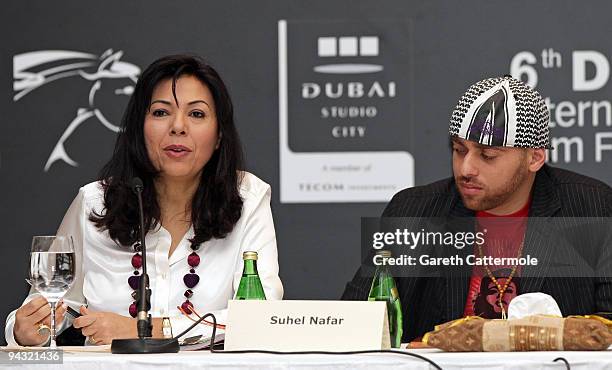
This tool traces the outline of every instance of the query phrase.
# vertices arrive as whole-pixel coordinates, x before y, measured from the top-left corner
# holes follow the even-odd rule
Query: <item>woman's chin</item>
[[[161,173],[163,177],[175,179],[186,178],[191,178],[196,176],[198,172],[193,170],[190,166],[179,166],[173,165],[175,166],[171,166],[164,168],[162,168]]]

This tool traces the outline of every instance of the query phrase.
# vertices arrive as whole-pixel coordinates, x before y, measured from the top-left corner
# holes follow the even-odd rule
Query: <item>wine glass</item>
[[[30,267],[30,283],[42,296],[46,298],[51,307],[51,339],[50,348],[56,348],[56,327],[55,318],[56,304],[70,288],[74,282],[75,268],[75,257],[72,236],[34,236],[32,241]]]

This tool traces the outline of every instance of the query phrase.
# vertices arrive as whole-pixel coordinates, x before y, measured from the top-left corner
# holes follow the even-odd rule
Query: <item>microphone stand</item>
[[[138,199],[140,223],[140,239],[142,259],[142,273],[139,286],[139,300],[137,328],[138,334],[138,339],[114,339],[111,344],[111,352],[119,354],[154,353],[174,353],[179,352],[179,347],[178,340],[174,338],[162,339],[152,338],[152,329],[151,316],[148,312],[151,290],[149,286],[149,280],[147,272],[146,251],[144,224],[144,216],[142,198],[142,192],[144,187],[141,179],[136,177],[132,182],[132,189],[136,194]]]

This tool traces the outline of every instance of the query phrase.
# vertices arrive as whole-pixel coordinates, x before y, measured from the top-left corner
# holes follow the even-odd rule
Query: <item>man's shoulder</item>
[[[547,173],[556,186],[564,187],[583,188],[587,188],[604,193],[604,194],[612,192],[612,188],[610,186],[603,182],[594,178],[568,170],[550,166],[546,166],[543,170]]]
[[[612,188],[602,181],[569,170],[547,166],[543,170],[553,185],[553,188],[561,203],[561,207],[565,211],[561,213],[576,216],[612,216]]]
[[[455,196],[454,189],[454,182],[453,178],[448,178],[425,185],[404,189],[394,195],[384,211],[383,215],[387,217],[394,217],[411,216],[415,217],[422,216],[433,216],[440,212],[444,209],[448,209]]]

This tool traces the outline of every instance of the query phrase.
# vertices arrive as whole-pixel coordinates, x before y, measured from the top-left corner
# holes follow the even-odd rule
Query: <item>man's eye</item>
[[[464,154],[465,152],[466,151],[462,148],[455,147],[454,146],[453,151],[459,154]]]
[[[204,118],[205,116],[204,112],[198,111],[193,111],[191,112],[191,116],[192,116],[196,118]]]
[[[495,156],[490,156],[483,153],[481,155],[484,160],[489,161],[495,159]]]
[[[161,117],[167,115],[167,113],[166,111],[161,109],[157,109],[152,112],[152,115],[156,117]]]

